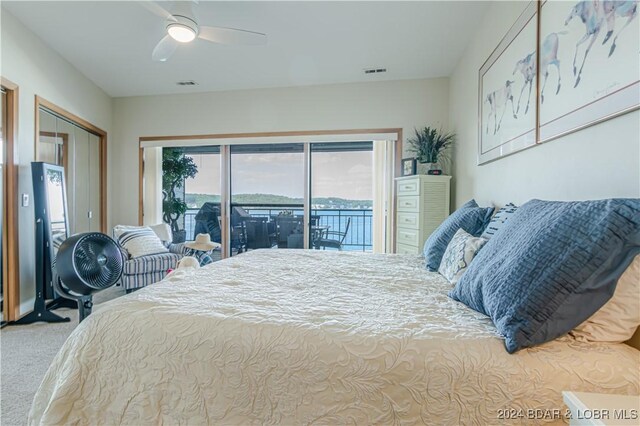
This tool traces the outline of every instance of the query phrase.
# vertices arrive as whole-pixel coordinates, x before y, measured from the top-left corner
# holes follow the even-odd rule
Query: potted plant
[[[429,127],[426,127],[419,130],[415,128],[415,136],[409,139],[410,149],[414,153],[419,164],[418,171],[419,174],[440,174],[443,172],[438,169],[438,164],[447,158],[447,150],[453,145],[455,138],[455,133],[445,133],[441,130]]]
[[[180,228],[179,220],[181,216],[185,214],[188,206],[183,199],[176,194],[177,190],[183,187],[186,179],[195,177],[198,171],[197,167],[192,158],[184,155],[182,149],[178,148],[164,148],[162,161],[163,179],[163,219],[172,229],[174,244],[186,241],[186,230]]]

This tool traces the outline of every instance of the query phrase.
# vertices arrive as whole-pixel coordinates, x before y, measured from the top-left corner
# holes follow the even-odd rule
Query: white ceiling
[[[84,74],[113,97],[339,83],[436,77],[450,75],[484,14],[487,3],[475,1],[387,2],[212,2],[200,1],[197,12],[200,24],[247,29],[268,34],[268,44],[264,46],[223,46],[199,40],[183,46],[166,63],[152,62],[151,53],[156,43],[165,35],[163,19],[153,14],[136,2],[93,1],[47,2],[2,1],[2,7],[15,16]],[[387,74],[364,75],[363,69],[368,67],[387,67]],[[195,80],[199,85],[195,87],[179,87],[176,81]],[[158,2],[170,10],[172,2]]]

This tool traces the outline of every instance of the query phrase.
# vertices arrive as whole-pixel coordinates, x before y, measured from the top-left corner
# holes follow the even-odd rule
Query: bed
[[[561,390],[609,393],[640,394],[639,351],[625,344],[582,343],[566,337],[509,355],[490,319],[446,297],[451,285],[439,275],[425,271],[421,258],[409,255],[388,255],[300,250],[257,250],[198,269],[175,271],[160,283],[104,304],[74,331],[55,358],[36,395],[29,418],[31,424],[395,424],[452,424],[540,423],[565,421]]]

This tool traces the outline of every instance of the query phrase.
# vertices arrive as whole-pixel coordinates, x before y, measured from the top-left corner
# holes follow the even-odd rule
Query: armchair
[[[171,235],[170,228],[163,224],[150,227],[162,242],[164,246],[168,248],[169,252],[132,258],[126,249],[121,244],[119,246],[124,259],[124,268],[120,284],[127,293],[157,282],[162,280],[167,274],[169,270],[176,268],[178,263],[185,254],[185,250],[184,243],[175,244],[171,243]]]

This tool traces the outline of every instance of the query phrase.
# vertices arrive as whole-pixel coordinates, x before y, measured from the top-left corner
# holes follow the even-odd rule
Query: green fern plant
[[[446,158],[446,151],[453,146],[455,139],[455,134],[428,127],[419,130],[415,128],[415,137],[408,139],[410,146],[410,150],[415,153],[417,161],[421,163],[437,163]]]

